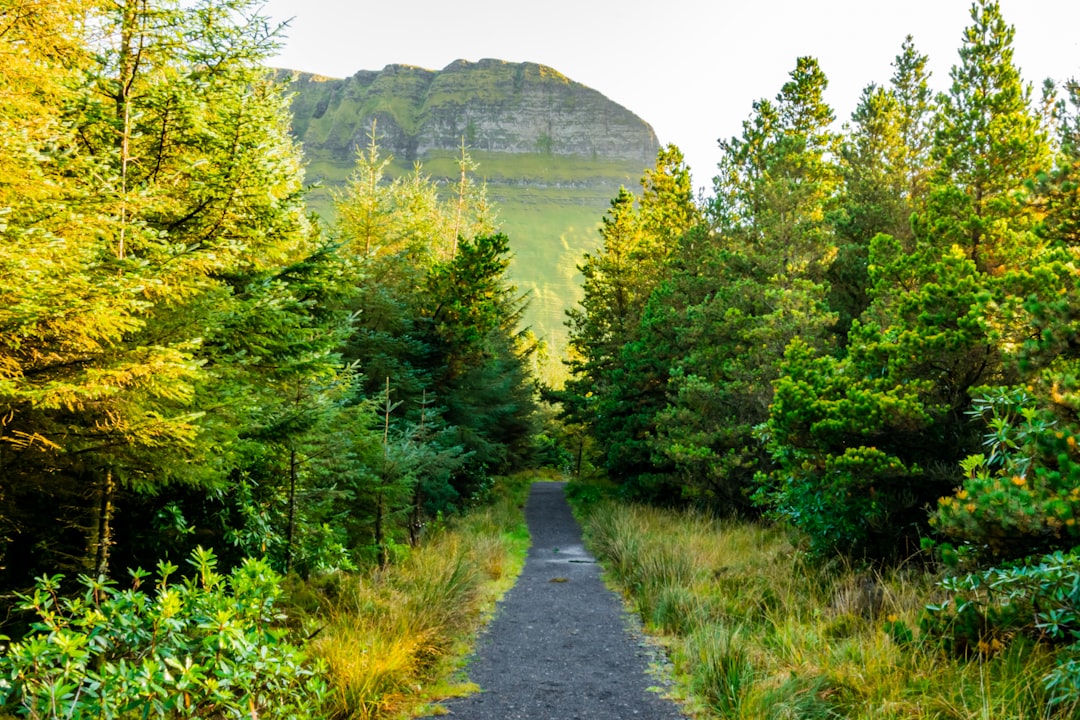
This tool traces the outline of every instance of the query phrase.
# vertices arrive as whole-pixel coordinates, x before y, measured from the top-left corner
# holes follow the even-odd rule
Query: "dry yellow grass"
[[[397,564],[365,573],[330,578],[303,588],[309,607],[304,624],[316,633],[309,646],[313,655],[325,662],[331,698],[322,714],[330,718],[363,720],[400,717],[435,699],[473,690],[473,686],[454,677],[477,629],[520,572],[529,541],[521,508],[530,481],[527,477],[505,482],[496,505],[475,510],[429,537]]]
[[[713,520],[705,516],[601,502],[586,517],[586,540],[608,569],[608,575],[641,614],[646,626],[671,652],[678,691],[696,716],[747,720],[793,718],[852,718],[866,720],[933,720],[960,719],[1028,720],[1072,717],[1073,708],[1049,709],[1041,680],[1054,663],[1049,650],[1018,641],[995,655],[967,660],[948,656],[930,639],[920,638],[919,623],[923,609],[936,593],[935,577],[916,567],[877,572],[836,564],[828,568],[809,564],[783,532],[769,526]]]

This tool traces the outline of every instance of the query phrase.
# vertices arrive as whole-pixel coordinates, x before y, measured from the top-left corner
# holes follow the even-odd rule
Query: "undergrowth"
[[[28,634],[0,650],[0,714],[8,710],[33,719],[78,718],[120,719],[137,718],[305,718],[321,704],[326,692],[321,663],[311,661],[297,644],[288,640],[280,626],[280,578],[264,560],[249,559],[227,575],[217,571],[217,559],[211,551],[198,548],[189,560],[194,572],[186,578],[174,579],[178,566],[160,562],[156,575],[134,570],[130,589],[109,580],[80,577],[83,593],[73,596],[60,594],[62,575],[40,578],[31,594],[22,597],[21,609],[36,616]]]
[[[522,475],[495,483],[492,502],[431,530],[417,548],[402,548],[396,563],[359,574],[338,573],[303,581],[294,576],[283,580],[264,560],[249,559],[228,574],[219,572],[213,551],[199,549],[192,555],[190,575],[176,580],[177,567],[161,562],[156,574],[133,570],[130,589],[103,579],[80,578],[84,591],[73,598],[60,594],[61,576],[41,578],[31,594],[22,597],[21,608],[36,617],[27,635],[12,643],[0,635],[0,717],[61,718],[328,718],[333,720],[398,717],[424,708],[426,702],[472,689],[457,678],[471,637],[522,569],[529,539],[522,509],[532,477]]]
[[[958,654],[937,634],[923,631],[927,605],[944,599],[940,578],[921,567],[901,567],[886,571],[861,570],[842,564],[810,564],[780,529],[755,524],[713,520],[707,517],[592,499],[579,506],[589,547],[606,566],[609,578],[630,600],[648,628],[667,648],[674,665],[676,692],[696,716],[740,719],[823,718],[951,720],[1031,720],[1080,716],[1076,702],[1052,703],[1050,679],[1059,661],[1053,648],[1021,634]]]
[[[399,717],[422,710],[428,703],[476,689],[461,679],[461,669],[471,638],[521,571],[529,542],[522,509],[532,477],[522,475],[496,483],[494,502],[465,514],[449,524],[435,528],[398,563],[359,574],[341,574],[301,583],[294,579],[289,589],[290,611],[310,640],[308,651],[326,665],[327,698],[323,716],[337,720]]]

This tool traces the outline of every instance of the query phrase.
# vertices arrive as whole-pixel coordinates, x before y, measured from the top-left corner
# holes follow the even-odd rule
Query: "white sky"
[[[503,0],[266,0],[263,13],[278,21],[291,19],[285,47],[272,65],[341,77],[398,63],[439,70],[458,58],[474,61],[484,58],[543,63],[613,99],[652,124],[661,142],[679,145],[692,168],[695,186],[710,188],[718,159],[717,139],[738,135],[755,99],[775,96],[800,55],[815,55],[831,83],[827,98],[840,120],[847,120],[865,84],[888,82],[892,63],[906,34],[913,34],[918,50],[929,55],[935,89],[945,90],[972,4],[967,0],[663,0],[544,0],[526,3]],[[1016,29],[1015,58],[1025,77],[1037,90],[1046,76],[1061,80],[1080,76],[1080,0],[1001,0],[1002,14]]]

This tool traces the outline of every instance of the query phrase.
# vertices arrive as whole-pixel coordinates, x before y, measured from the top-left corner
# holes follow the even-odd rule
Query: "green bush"
[[[942,534],[999,557],[1014,558],[1071,547],[1080,541],[1080,467],[1076,428],[1060,421],[1025,388],[1005,387],[985,390],[976,400],[971,414],[986,421],[985,452],[969,456],[960,465],[964,473],[963,486],[952,495],[939,500],[936,514],[931,521]],[[1059,383],[1054,390],[1060,398],[1068,390]]]
[[[600,485],[593,483],[578,481],[571,481],[566,485],[565,493],[569,502],[576,507],[587,510],[592,508],[604,498],[606,494],[605,489]]]
[[[281,579],[264,560],[247,559],[227,576],[217,572],[213,551],[197,548],[189,561],[196,572],[181,582],[169,582],[178,567],[160,562],[153,594],[140,589],[149,572],[132,570],[133,587],[122,591],[110,580],[79,577],[84,593],[70,598],[58,594],[62,575],[40,578],[31,594],[22,597],[21,609],[37,616],[29,634],[0,652],[0,700],[4,706],[31,718],[222,718],[237,717],[310,718],[326,694],[319,666],[308,662],[300,649],[286,640],[278,626],[283,618],[275,609]]]
[[[1003,649],[1008,642],[1018,636],[1028,636],[1040,641],[1064,645],[1057,667],[1043,679],[1053,704],[1076,705],[1080,700],[1080,554],[1057,552],[1035,561],[1008,568],[995,568],[979,573],[947,578],[940,585],[951,596],[941,603],[928,606],[922,623],[925,634],[940,640],[945,648],[959,654],[992,655]]]
[[[835,555],[885,557],[907,551],[920,531],[917,523],[925,516],[921,507],[942,494],[919,462],[930,454],[922,435],[933,423],[932,415],[918,394],[927,388],[922,382],[899,382],[875,369],[889,351],[878,332],[855,324],[852,334],[861,340],[844,360],[818,355],[812,347],[796,339],[786,350],[767,423],[757,430],[773,458],[773,472],[758,474],[759,488],[753,499],[773,517],[791,524],[804,535],[810,553],[821,558]]]

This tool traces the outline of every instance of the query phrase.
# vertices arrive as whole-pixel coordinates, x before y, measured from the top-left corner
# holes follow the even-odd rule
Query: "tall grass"
[[[329,577],[291,587],[292,612],[302,615],[311,653],[326,662],[330,692],[328,707],[311,715],[339,720],[397,717],[439,697],[459,694],[471,688],[456,677],[475,631],[521,571],[529,541],[522,509],[531,479],[521,476],[497,484],[495,504],[473,511],[429,535],[399,563],[365,573]]]
[[[1027,720],[1080,717],[1077,707],[1050,708],[1042,680],[1054,663],[1052,652],[1033,643],[1018,640],[989,655],[958,659],[918,632],[921,611],[937,592],[934,577],[917,567],[874,572],[843,565],[809,565],[781,530],[760,525],[713,520],[703,515],[680,513],[604,501],[585,513],[586,541],[608,570],[608,575],[640,613],[647,628],[670,649],[678,693],[683,695],[691,711],[703,717],[751,719],[810,718]]]

